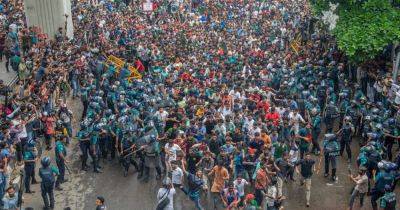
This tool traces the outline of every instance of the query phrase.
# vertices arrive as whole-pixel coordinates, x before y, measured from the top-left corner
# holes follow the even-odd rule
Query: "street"
[[[68,207],[75,209],[95,209],[95,198],[100,195],[105,197],[108,209],[113,209],[123,210],[127,209],[140,210],[150,210],[155,209],[157,192],[162,182],[155,180],[155,170],[150,170],[151,178],[149,182],[145,183],[138,180],[133,165],[130,169],[128,177],[123,177],[123,171],[116,159],[110,162],[101,160],[100,163],[103,168],[103,173],[99,174],[95,174],[90,170],[86,172],[80,170],[80,152],[75,140],[69,147],[69,159],[71,160],[70,167],[73,174],[66,173],[66,177],[70,180],[62,185],[64,191],[55,191],[56,209],[61,209]],[[305,205],[305,188],[299,184],[299,176],[297,173],[295,178],[296,182],[289,182],[284,184],[284,189],[283,193],[287,200],[284,204],[285,209],[291,210],[310,209],[316,210],[323,209],[327,210],[346,209],[350,196],[350,191],[354,185],[348,177],[348,166],[346,158],[339,156],[338,173],[338,181],[334,184],[327,178],[323,178],[323,161],[319,173],[314,175],[312,179],[311,198],[311,205],[308,209]],[[41,209],[43,204],[40,194],[40,185],[33,185],[33,190],[37,192],[32,195],[28,194],[24,194],[24,202],[23,207],[32,207],[35,209]],[[174,206],[176,210],[181,210],[194,209],[193,203],[181,190],[177,189],[177,195],[174,199]],[[71,99],[68,104],[76,114],[76,116],[80,116],[81,110],[81,105],[80,101]],[[208,209],[213,209],[212,202],[207,203],[204,193],[202,196],[202,205]],[[370,203],[370,197],[365,197],[363,210],[367,210],[372,209]],[[353,140],[352,147],[352,151],[358,154],[358,143]],[[76,131],[79,119],[74,119],[74,126]],[[354,209],[359,209],[358,200],[355,201]],[[355,161],[353,161],[351,168],[356,169]],[[399,201],[400,199],[400,192],[397,188],[397,195]],[[319,157],[313,156],[318,165]],[[49,155],[54,158],[53,151]],[[353,169],[353,173],[358,172]]]

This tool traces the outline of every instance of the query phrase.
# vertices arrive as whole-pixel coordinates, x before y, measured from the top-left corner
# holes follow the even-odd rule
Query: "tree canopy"
[[[389,0],[311,0],[314,13],[320,16],[324,10],[329,10],[329,3],[339,4],[335,12],[339,17],[336,26],[332,32],[336,38],[339,48],[348,56],[350,60],[359,63],[375,58],[378,55],[389,45],[400,41],[400,9],[394,7]]]

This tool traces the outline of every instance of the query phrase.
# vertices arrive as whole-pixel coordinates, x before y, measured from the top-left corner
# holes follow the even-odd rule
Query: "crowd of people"
[[[321,29],[312,30],[310,6],[306,0],[275,0],[271,1],[251,0],[204,1],[154,0],[151,12],[144,12],[140,1],[87,1],[71,0],[75,34],[73,39],[66,38],[62,27],[56,35],[45,36],[35,27],[27,28],[23,20],[23,2],[3,0],[0,6],[3,30],[0,40],[1,58],[5,57],[7,71],[17,71],[19,80],[16,89],[2,107],[0,183],[0,195],[4,209],[14,209],[20,202],[21,192],[32,193],[31,185],[36,183],[37,158],[41,157],[39,175],[41,179],[41,192],[46,210],[55,207],[53,189],[62,190],[65,172],[68,168],[68,148],[77,142],[81,150],[81,170],[101,173],[100,160],[110,160],[121,164],[124,175],[128,177],[131,164],[138,173],[138,178],[146,182],[151,179],[150,170],[155,169],[157,179],[162,180],[162,186],[157,193],[157,209],[174,209],[174,195],[181,190],[193,201],[197,209],[281,209],[287,201],[283,188],[297,178],[305,187],[305,208],[310,206],[312,176],[324,167],[323,175],[333,182],[337,180],[337,166],[340,162],[357,163],[357,174],[350,173],[349,177],[355,184],[349,203],[349,210],[358,196],[362,207],[365,194],[371,195],[371,204],[374,210],[379,206],[384,209],[395,209],[396,201],[394,191],[398,179],[400,156],[398,152],[400,123],[399,94],[392,87],[392,78],[379,79],[372,85],[367,85],[365,73],[358,74],[344,65],[345,58],[337,49],[331,37]],[[24,184],[15,188],[10,169],[24,167]],[[82,117],[67,106],[67,99],[72,103],[82,103]],[[45,152],[54,150],[56,168]],[[132,67],[140,73],[141,78],[133,78]],[[81,121],[75,132],[73,120]],[[109,56],[120,58],[124,63],[118,63]],[[359,155],[353,151],[355,147],[360,147]]]

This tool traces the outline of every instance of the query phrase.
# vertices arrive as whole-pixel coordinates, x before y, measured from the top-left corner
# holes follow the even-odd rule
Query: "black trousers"
[[[345,148],[346,150],[346,154],[347,152],[348,159],[351,159],[352,156],[351,151],[350,145],[351,141],[347,141],[344,140],[340,141],[340,154],[342,157],[344,150]]]
[[[34,179],[35,164],[33,163],[26,163],[24,168],[25,172],[25,191],[27,192],[31,191],[30,187],[31,181],[35,180]]]

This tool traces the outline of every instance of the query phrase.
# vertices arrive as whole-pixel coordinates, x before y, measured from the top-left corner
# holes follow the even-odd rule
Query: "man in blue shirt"
[[[182,161],[182,169],[184,173],[187,177],[188,183],[188,187],[187,189],[182,186],[181,187],[182,191],[187,195],[188,195],[190,199],[194,202],[197,209],[199,210],[203,210],[203,208],[200,203],[200,189],[203,189],[203,184],[204,184],[202,171],[201,170],[197,170],[196,174],[192,174],[186,171],[185,166],[183,160]]]

